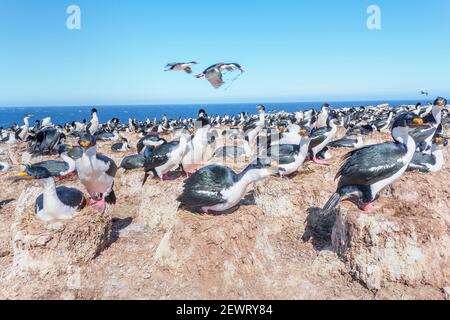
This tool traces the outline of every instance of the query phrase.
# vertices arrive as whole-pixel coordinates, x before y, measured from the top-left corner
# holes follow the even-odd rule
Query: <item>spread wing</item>
[[[384,143],[382,144],[374,145],[355,150],[347,154],[341,167],[336,176],[336,179],[340,177],[339,188],[349,185],[369,185],[385,179],[402,169],[407,164],[400,160],[406,155],[406,148],[403,144],[393,143]]]
[[[206,74],[206,79],[210,82],[213,87],[217,89],[221,87],[224,83],[222,76],[222,73],[220,72],[216,69],[210,69]]]
[[[176,199],[183,204],[197,208],[212,206],[226,202],[221,193],[225,189],[230,188],[234,183],[234,173],[231,169],[220,166],[213,165],[202,168],[185,181],[183,193]]]

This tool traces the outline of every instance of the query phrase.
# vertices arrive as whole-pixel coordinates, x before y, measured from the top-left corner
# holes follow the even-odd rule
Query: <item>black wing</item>
[[[268,151],[268,156],[275,160],[276,160],[281,164],[287,164],[291,163],[295,161],[295,156],[298,155],[299,151],[299,145],[287,144],[282,144],[282,145],[270,147]]]
[[[344,162],[337,174],[336,179],[340,177],[338,188],[350,185],[370,185],[387,178],[394,174],[406,165],[406,164],[398,160],[405,156],[406,152],[406,148],[403,144],[395,143],[385,143],[381,144],[369,146],[351,152],[346,155],[344,159]]]
[[[152,169],[154,169],[163,165],[169,160],[170,153],[179,146],[179,141],[174,141],[169,143],[160,146],[154,149],[150,156],[146,158],[145,163],[145,170],[148,171]]]
[[[409,163],[408,171],[413,171],[417,170],[421,172],[428,172],[429,170],[425,164],[435,165],[436,161],[435,157],[421,152],[416,152],[410,164]]]
[[[196,208],[212,206],[226,202],[221,193],[225,189],[227,189],[234,185],[236,174],[230,169],[226,167],[215,165],[211,165],[201,169],[185,180],[183,193],[176,199],[183,204]]]
[[[46,169],[50,172],[52,176],[58,176],[63,172],[69,170],[69,164],[64,161],[53,160],[50,160],[46,161],[33,164],[32,166],[44,167]]]
[[[109,169],[105,172],[110,176],[115,177],[116,174],[118,169],[116,163],[110,158],[106,156],[101,154],[97,154],[97,159],[109,163]]]
[[[144,166],[145,158],[143,154],[136,154],[138,155],[133,155],[125,157],[122,161],[120,167],[124,169],[129,170],[138,168],[142,168]]]
[[[355,139],[344,138],[337,140],[333,141],[328,144],[329,147],[353,147],[353,145],[357,143],[357,140]]]
[[[85,206],[86,202],[85,203],[85,198],[82,192],[74,188],[70,188],[63,186],[61,186],[56,189],[58,198],[63,204],[71,207],[75,207],[79,209],[81,209]]]
[[[436,130],[435,128],[426,129],[416,128],[410,132],[410,136],[413,137],[413,138],[417,145],[418,144],[423,141],[425,140],[434,134]]]

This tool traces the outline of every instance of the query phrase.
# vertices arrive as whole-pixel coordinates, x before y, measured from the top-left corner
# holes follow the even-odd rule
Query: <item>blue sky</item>
[[[307,1],[291,0],[195,0],[135,1],[101,0],[0,0],[0,106],[39,105],[85,105],[282,101],[347,100],[420,98],[417,91],[424,89],[434,95],[449,95],[450,47],[450,0],[411,1],[401,0],[311,0]],[[211,64],[222,61],[233,61],[241,64],[247,72],[228,90],[215,90],[203,79],[197,79],[182,73],[166,73],[162,71],[167,62],[198,60],[201,64],[194,70],[199,72]],[[81,9],[81,30],[67,30],[66,25],[66,7],[76,3]],[[382,29],[378,31],[367,30],[367,7],[372,4],[379,5],[382,15]]]

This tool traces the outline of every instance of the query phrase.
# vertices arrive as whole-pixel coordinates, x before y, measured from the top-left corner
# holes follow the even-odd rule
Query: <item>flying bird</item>
[[[242,73],[244,71],[240,65],[236,63],[218,63],[209,67],[202,73],[197,75],[196,78],[201,78],[205,77],[211,84],[214,88],[218,89],[225,84],[223,77],[225,71],[232,72],[238,70]],[[238,77],[241,75],[239,73]],[[236,77],[233,81],[237,79]]]
[[[428,96],[429,94],[429,93],[425,91],[421,91],[421,95],[423,95]]]
[[[188,74],[192,74],[192,70],[191,66],[199,63],[192,61],[190,62],[184,63],[171,63],[167,64],[164,71],[184,71]]]

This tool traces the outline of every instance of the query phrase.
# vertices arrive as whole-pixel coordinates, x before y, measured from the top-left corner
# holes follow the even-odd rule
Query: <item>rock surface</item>
[[[335,189],[334,175],[346,150],[332,150],[332,165],[327,167],[306,164],[295,177],[285,178],[274,177],[250,187],[244,200],[235,212],[220,216],[200,215],[179,209],[175,200],[181,190],[183,178],[162,183],[151,179],[142,187],[142,171],[118,172],[115,189],[118,200],[116,205],[109,208],[107,217],[102,217],[89,209],[84,210],[72,222],[45,227],[36,221],[32,212],[33,203],[40,190],[27,181],[15,181],[15,175],[21,169],[17,162],[7,174],[0,176],[2,191],[0,197],[0,228],[0,298],[65,299],[345,299],[445,299],[449,284],[450,176],[448,164],[439,174],[407,173],[390,188],[384,191],[373,214],[360,213],[352,204],[345,202],[334,215],[322,217],[320,209]],[[99,149],[119,163],[123,156],[133,154],[133,149],[124,154],[111,154],[110,143],[99,143]],[[390,139],[389,134],[369,136],[373,143]],[[75,179],[68,183],[82,190],[83,186]],[[13,154],[20,160],[20,147],[14,147]],[[128,137],[132,146],[137,141],[136,137]],[[450,159],[448,149],[445,158]],[[235,165],[236,171],[243,166]]]

